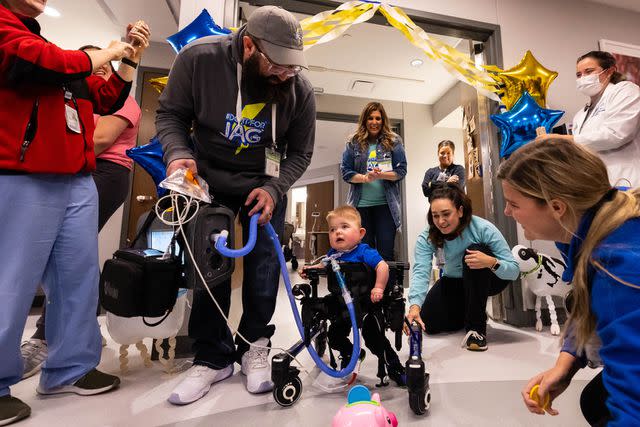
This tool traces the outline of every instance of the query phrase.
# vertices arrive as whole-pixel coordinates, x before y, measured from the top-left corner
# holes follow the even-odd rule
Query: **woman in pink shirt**
[[[99,197],[99,232],[108,220],[124,201],[129,191],[129,176],[133,166],[133,160],[126,155],[126,150],[136,146],[137,137],[141,115],[141,110],[137,102],[129,95],[122,108],[110,115],[102,116],[94,114],[94,119],[96,127],[94,134],[94,149],[96,156],[96,170],[92,173]],[[114,73],[110,62],[97,69],[94,74],[107,80]],[[80,48],[80,50],[96,50],[101,48],[94,46],[88,45]]]

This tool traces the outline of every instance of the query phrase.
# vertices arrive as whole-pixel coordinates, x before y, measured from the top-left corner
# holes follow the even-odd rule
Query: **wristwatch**
[[[496,259],[496,261],[492,267],[491,266],[490,270],[495,273],[500,266],[499,260]]]

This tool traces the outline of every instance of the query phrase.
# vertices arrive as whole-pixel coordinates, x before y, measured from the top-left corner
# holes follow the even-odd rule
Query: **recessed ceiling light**
[[[44,10],[44,14],[48,16],[55,17],[60,17],[61,15],[61,13],[56,9],[52,7],[48,6],[46,6]]]
[[[411,66],[415,67],[419,67],[423,65],[424,61],[421,59],[413,59],[410,63]]]

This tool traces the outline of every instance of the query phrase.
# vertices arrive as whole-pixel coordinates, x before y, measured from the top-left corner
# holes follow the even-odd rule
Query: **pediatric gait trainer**
[[[341,295],[346,305],[353,330],[354,345],[349,364],[340,370],[330,367],[321,359],[326,345],[321,337],[326,337],[325,324],[321,322],[311,325],[309,321],[304,323],[297,308],[293,290],[290,281],[279,237],[269,222],[263,225],[270,236],[279,260],[281,272],[301,339],[290,348],[272,358],[272,380],[274,384],[273,395],[276,402],[282,406],[289,406],[293,404],[300,398],[302,391],[302,382],[299,376],[300,370],[290,364],[305,347],[320,370],[333,378],[343,378],[351,374],[355,369],[360,351],[360,338],[356,313],[352,298],[345,284],[344,278],[340,271],[340,266],[335,259],[329,259],[330,264],[340,288]],[[249,238],[247,244],[241,249],[231,249],[227,248],[228,231],[224,230],[214,237],[216,250],[224,256],[234,258],[246,255],[252,250],[256,242],[257,228],[257,222],[260,214],[256,213],[251,217]],[[317,297],[317,286],[314,293]],[[298,295],[300,290],[295,291]],[[303,317],[305,312],[303,307]]]
[[[176,236],[182,236],[178,241],[188,255],[185,259],[185,276],[189,286],[204,286],[220,313],[234,333],[249,345],[254,347],[281,350],[272,359],[273,397],[280,406],[290,406],[297,402],[302,393],[301,370],[309,373],[295,357],[305,348],[319,369],[328,376],[342,379],[353,374],[361,356],[360,329],[362,320],[353,296],[363,294],[356,288],[361,287],[367,295],[375,280],[370,274],[366,280],[354,280],[353,267],[361,268],[361,264],[341,263],[329,258],[326,263],[331,267],[308,273],[313,283],[292,287],[279,237],[270,223],[266,223],[264,227],[272,241],[300,337],[294,345],[287,349],[263,346],[251,343],[229,324],[229,320],[211,292],[212,288],[231,276],[234,268],[234,258],[245,256],[253,250],[256,242],[259,212],[250,217],[249,235],[246,245],[238,249],[228,247],[233,240],[234,216],[230,209],[220,205],[203,205],[192,195],[173,193],[159,200],[156,206],[157,215],[166,224],[174,227]],[[344,322],[350,325],[353,335],[353,348],[347,362],[339,370],[332,356],[330,366],[321,358],[327,349],[328,322],[333,318],[328,313],[336,307],[336,299],[344,310],[340,313]],[[378,320],[382,328],[388,328],[396,333],[396,349],[401,349],[401,336],[404,318],[403,273],[409,266],[403,263],[392,263],[391,267],[397,270],[396,283],[388,289],[383,301],[384,313]],[[418,353],[418,357],[423,369],[411,384],[415,384],[415,394],[427,408],[430,395],[428,391],[428,377],[424,373],[424,364]],[[333,303],[327,304],[327,296],[319,298],[317,287],[320,274],[327,274]],[[386,385],[384,365],[379,363],[378,375],[382,385]],[[302,304],[302,316],[296,304],[297,298]],[[427,409],[417,410],[412,407],[417,414],[423,414]],[[409,362],[418,360],[412,357]],[[170,200],[170,207],[165,199]]]
[[[205,182],[198,180],[183,170],[175,171],[161,186],[170,185],[171,193],[158,201],[156,205],[156,214],[164,224],[172,226],[175,231],[173,241],[178,241],[188,255],[185,259],[185,276],[187,287],[203,286],[232,331],[250,346],[268,349],[272,348],[251,343],[236,330],[232,326],[210,290],[230,277],[234,269],[234,258],[244,256],[253,250],[257,239],[258,213],[251,217],[248,240],[244,248],[234,249],[227,247],[229,241],[234,241],[234,216],[232,211],[224,206],[213,204],[203,196],[208,195],[208,189]],[[336,276],[342,284],[344,301],[349,310],[355,344],[353,351],[352,363],[340,370],[332,369],[326,365],[313,347],[304,343],[318,337],[323,331],[308,331],[309,340],[305,340],[305,332],[295,303],[280,240],[270,223],[263,225],[271,238],[277,254],[300,335],[299,345],[292,349],[277,349],[283,352],[274,358],[275,369],[273,374],[274,378],[284,378],[288,381],[277,381],[273,393],[277,402],[285,406],[293,404],[301,396],[302,384],[298,376],[300,370],[289,365],[294,359],[302,369],[307,372],[296,358],[296,354],[306,347],[314,361],[322,371],[333,377],[342,378],[352,373],[357,363],[360,350],[360,342],[355,310],[349,293],[339,272],[339,266],[335,262]],[[287,360],[287,375],[278,377],[278,357],[284,355]],[[295,378],[289,379],[290,373],[295,371]]]

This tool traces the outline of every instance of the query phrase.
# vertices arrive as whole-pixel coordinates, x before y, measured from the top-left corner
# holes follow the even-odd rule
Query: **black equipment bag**
[[[153,249],[138,249],[132,248],[138,239],[147,232],[156,216],[153,210],[148,216],[129,248],[122,249],[115,252],[112,259],[106,261],[100,278],[100,301],[105,310],[122,317],[157,317],[164,316],[162,320],[154,324],[149,324],[145,321],[148,326],[155,326],[162,322],[173,308],[177,298],[177,293],[183,282],[183,269],[180,255],[175,255],[175,235],[171,245],[172,249],[171,254],[165,256],[163,252]]]

